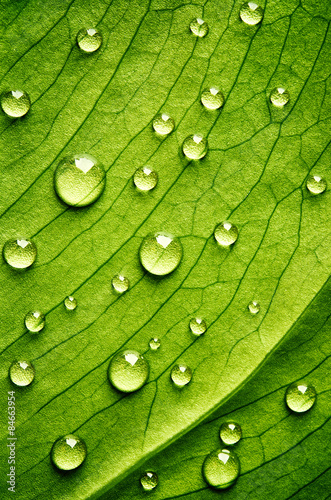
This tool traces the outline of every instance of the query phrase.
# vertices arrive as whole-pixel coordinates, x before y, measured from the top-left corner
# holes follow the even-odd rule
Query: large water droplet
[[[162,233],[157,233],[146,236],[142,242],[139,252],[139,255],[141,263],[146,270],[152,274],[157,275],[165,275],[171,273],[180,263],[182,256],[182,246],[178,238],[174,238],[168,234]]]
[[[199,134],[195,134],[187,137],[184,141],[182,147],[183,152],[186,157],[190,159],[197,160],[202,158],[206,155],[208,148],[208,142],[206,138]]]
[[[25,361],[19,360],[21,361],[14,361],[11,365],[9,369],[9,376],[11,380],[15,385],[20,386],[26,386],[30,384],[34,380],[35,372],[34,368],[29,361]]]
[[[98,29],[92,28],[87,29],[81,29],[78,33],[76,38],[79,48],[83,51],[89,53],[94,52],[99,49],[102,43],[102,35]]]
[[[211,88],[206,89],[202,92],[201,97],[201,101],[202,103],[207,109],[214,110],[218,109],[223,106],[224,102],[224,97],[221,91],[215,87],[211,87]]]
[[[121,293],[123,293],[127,291],[129,287],[130,283],[129,279],[126,277],[122,275],[118,275],[118,274],[113,277],[111,282],[112,286],[116,292]]]
[[[200,18],[196,18],[191,21],[190,25],[190,29],[193,34],[199,37],[203,37],[207,35],[209,30],[209,26],[208,25],[205,21]]]
[[[153,127],[155,131],[156,132],[161,135],[167,135],[172,132],[175,126],[175,124],[174,119],[167,114],[165,113],[161,113],[157,115],[156,115],[154,119],[153,120]]]
[[[191,381],[192,377],[192,372],[190,368],[186,365],[184,364],[177,364],[172,368],[171,373],[171,378],[174,384],[178,387],[182,387],[186,385]]]
[[[242,435],[242,430],[239,424],[238,424],[234,422],[225,422],[221,425],[220,430],[220,437],[224,444],[228,445],[232,445],[235,444],[241,439]]]
[[[153,189],[156,187],[158,180],[158,175],[156,171],[149,167],[145,166],[146,167],[138,168],[136,171],[133,178],[135,186],[139,189],[143,191],[148,191]]]
[[[63,158],[59,163],[55,171],[54,178],[54,183],[56,192],[60,199],[69,205],[80,207],[88,205],[96,201],[102,193],[105,187],[106,179],[105,172],[102,164],[91,155],[85,154],[83,155],[75,155]]]
[[[29,96],[25,91],[18,90],[14,90],[3,93],[1,97],[1,106],[4,112],[9,116],[15,118],[24,116],[30,109],[31,103]]]
[[[189,327],[192,333],[195,335],[199,336],[205,333],[207,329],[207,325],[205,320],[200,318],[192,318],[189,323]]]
[[[249,311],[253,314],[257,314],[260,310],[260,306],[258,302],[254,301],[251,301],[248,306]]]
[[[149,341],[149,345],[150,349],[154,350],[158,350],[161,344],[160,340],[156,337],[154,338],[153,338]]]
[[[64,300],[64,304],[67,310],[72,310],[76,309],[77,305],[77,300],[72,296],[67,296]]]
[[[264,12],[262,7],[253,2],[250,2],[243,4],[240,10],[240,17],[242,21],[249,25],[255,25],[259,23],[263,18]]]
[[[314,195],[323,193],[326,189],[327,185],[327,183],[325,179],[317,175],[313,175],[308,177],[306,184],[307,189]]]
[[[3,256],[6,262],[12,267],[19,269],[27,268],[33,264],[35,260],[37,255],[37,251],[36,247],[34,243],[28,240],[23,239],[21,240],[14,240],[14,239],[6,242],[3,248]]]
[[[278,88],[273,89],[270,95],[270,100],[272,104],[276,107],[281,108],[283,107],[289,102],[290,96],[289,92],[285,89],[280,87],[276,87]]]
[[[316,400],[316,392],[313,386],[308,385],[304,382],[295,382],[288,387],[286,391],[285,398],[287,406],[294,412],[304,412],[310,409],[314,404]]]
[[[109,379],[112,385],[121,392],[127,392],[127,393],[135,391],[139,389],[144,385],[148,378],[149,372],[149,367],[147,362],[143,356],[138,352],[134,350],[125,350],[115,355],[110,362],[108,372]]]
[[[51,458],[53,462],[56,467],[62,470],[71,470],[75,469],[81,465],[85,459],[87,454],[87,450],[85,442],[79,437],[72,434],[68,434],[58,439],[53,445],[51,452]]]
[[[35,333],[40,331],[44,328],[45,324],[45,318],[44,314],[39,311],[31,311],[26,314],[25,319],[25,325],[28,330]]]
[[[140,481],[142,486],[145,491],[150,491],[154,489],[157,486],[158,482],[158,477],[156,473],[151,471],[147,471],[141,476]]]
[[[216,489],[226,489],[234,483],[238,477],[240,470],[240,462],[235,452],[225,449],[217,449],[210,453],[205,459],[202,468],[202,472],[205,480],[210,486]]]
[[[228,246],[232,244],[237,240],[238,236],[238,230],[236,226],[231,223],[227,221],[226,221],[216,226],[216,227],[214,231],[214,236],[216,240],[220,245],[224,246]]]

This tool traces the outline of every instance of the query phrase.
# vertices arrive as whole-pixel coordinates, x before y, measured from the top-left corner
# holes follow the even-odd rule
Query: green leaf
[[[83,499],[99,497],[146,460],[187,432],[242,388],[284,338],[325,283],[330,273],[329,191],[314,197],[304,188],[308,172],[325,176],[330,163],[329,74],[328,63],[330,6],[327,0],[315,4],[312,0],[267,1],[262,25],[248,27],[238,19],[241,2],[184,3],[175,1],[76,0],[53,2],[44,10],[36,0],[5,3],[2,19],[0,91],[23,87],[32,99],[31,109],[24,119],[12,120],[0,114],[1,154],[1,245],[9,238],[32,238],[39,252],[34,267],[21,273],[11,269],[4,262],[0,265],[2,317],[1,352],[2,395],[13,388],[6,376],[11,362],[19,357],[32,361],[36,370],[35,381],[28,388],[16,388],[17,460],[17,498]],[[106,166],[107,184],[103,196],[92,206],[75,210],[62,204],[53,191],[53,173],[62,156],[82,152],[93,154]],[[139,263],[138,252],[143,236],[154,231],[166,231],[179,237],[183,246],[183,260],[175,273],[159,279],[145,273]],[[122,395],[111,388],[107,379],[108,362],[117,351],[126,347],[145,352],[151,371],[148,383],[137,393]],[[88,445],[88,458],[82,467],[64,476],[51,466],[49,454],[54,440],[67,433],[77,433]],[[186,136],[199,131],[208,137],[209,153],[200,162],[186,162],[180,148]],[[83,27],[97,26],[105,37],[100,51],[84,56],[75,45],[75,35]],[[160,180],[155,190],[145,196],[135,190],[131,179],[136,168],[148,164],[157,170]],[[213,236],[214,226],[227,219],[239,227],[239,239],[230,250],[217,246]],[[220,86],[226,100],[222,111],[207,112],[200,103],[201,90],[210,85]],[[180,392],[171,387],[169,372],[176,360],[188,364],[193,370],[192,382]],[[162,110],[174,117],[177,128],[162,141],[152,131],[151,119]],[[46,314],[46,327],[38,336],[25,332],[23,320],[26,312],[37,308]],[[283,109],[272,108],[268,100],[271,90],[280,84],[290,91],[290,103]],[[110,279],[120,271],[130,279],[131,289],[121,297],[111,293]],[[187,326],[191,316],[204,316],[209,328],[202,338],[193,339]],[[190,20],[202,16],[210,27],[207,37],[198,40],[188,29]],[[64,309],[63,300],[69,293],[78,299],[78,309],[71,313]],[[163,344],[158,352],[148,351],[148,340],[157,334]],[[261,312],[253,317],[246,308],[251,299],[261,303]],[[7,421],[2,422],[2,447],[7,449]],[[1,464],[1,478],[6,478],[8,463]]]

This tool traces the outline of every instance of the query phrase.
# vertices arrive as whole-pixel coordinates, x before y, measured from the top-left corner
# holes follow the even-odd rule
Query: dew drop
[[[64,304],[66,309],[69,310],[75,310],[77,306],[77,300],[72,296],[67,296],[64,300]]]
[[[209,28],[208,24],[203,20],[199,18],[196,18],[191,21],[190,25],[190,29],[193,34],[199,37],[204,37],[208,34]]]
[[[149,342],[149,345],[150,349],[154,350],[154,351],[159,349],[159,348],[161,344],[160,340],[159,339],[155,337],[156,338],[152,338]]]
[[[31,311],[26,314],[25,319],[25,325],[28,330],[35,333],[40,331],[44,328],[45,324],[45,318],[44,314],[39,311]]]
[[[263,18],[264,12],[262,7],[257,5],[253,2],[249,2],[244,4],[243,4],[240,10],[240,17],[242,21],[249,25],[255,25],[259,23]]]
[[[257,314],[260,310],[260,304],[255,301],[251,301],[248,306],[249,311],[253,314]]]
[[[221,425],[220,430],[220,437],[224,444],[228,445],[232,445],[235,444],[241,439],[242,435],[242,430],[239,424],[238,424],[234,422],[225,422]]]
[[[327,183],[325,179],[317,175],[313,175],[308,177],[306,184],[307,189],[314,195],[323,193],[326,189],[327,185]]]
[[[214,110],[218,109],[223,106],[224,102],[224,97],[222,93],[220,90],[214,87],[213,87],[206,89],[202,92],[201,97],[201,101],[204,106],[208,109],[210,110]]]
[[[55,191],[61,200],[67,204],[73,206],[80,207],[88,205],[96,201],[102,193],[105,187],[106,177],[103,165],[97,159],[90,155],[85,154],[83,155],[76,155],[65,157],[59,163],[55,171],[54,180]]]
[[[285,89],[280,87],[276,87],[278,88],[273,89],[270,95],[270,100],[272,104],[276,107],[281,108],[283,107],[289,102],[290,96],[289,92]]]
[[[123,276],[124,275],[120,275],[116,274],[112,279],[111,283],[114,290],[120,294],[125,292],[128,290],[130,283],[128,278]]]
[[[80,438],[72,434],[69,434],[62,437],[55,441],[52,448],[51,453],[51,457],[52,461],[56,467],[62,470],[71,470],[75,469],[81,465],[85,459],[87,454],[87,450],[85,442]]]
[[[207,326],[206,321],[200,318],[192,318],[189,323],[189,327],[192,333],[195,335],[199,336],[205,333],[207,329]]]
[[[137,169],[134,175],[133,180],[135,185],[139,190],[144,191],[148,191],[153,189],[156,187],[158,180],[158,175],[156,171],[149,167],[145,166]]]
[[[156,115],[154,119],[153,120],[153,127],[155,131],[155,132],[161,135],[167,135],[172,132],[175,126],[175,124],[174,119],[167,114],[165,113],[161,113],[157,115]]]
[[[34,379],[35,375],[35,371],[33,365],[29,361],[25,361],[19,360],[21,361],[14,361],[11,365],[9,369],[9,375],[10,379],[15,385],[20,386],[26,386],[30,384]]]
[[[150,491],[154,489],[158,484],[158,477],[156,473],[151,471],[147,471],[141,476],[140,481],[142,486],[145,491]]]
[[[3,250],[3,256],[5,260],[11,267],[19,269],[27,268],[33,264],[36,258],[37,254],[37,250],[35,244],[28,240],[20,239],[14,240],[15,239],[7,241],[4,245]]]
[[[102,35],[100,31],[94,28],[88,29],[82,29],[78,32],[76,40],[78,45],[81,50],[85,52],[90,53],[94,52],[99,49],[102,43]]]
[[[31,103],[29,96],[25,91],[17,90],[8,91],[2,94],[1,99],[1,106],[4,112],[10,117],[15,118],[24,116],[30,109]]]
[[[197,160],[202,158],[206,155],[208,148],[208,142],[206,138],[199,134],[195,134],[187,137],[184,141],[182,147],[183,152],[186,157],[190,159]]]
[[[172,368],[171,373],[171,378],[174,384],[178,387],[182,387],[186,385],[191,381],[192,377],[192,372],[190,368],[186,365],[184,364],[177,364]]]
[[[313,386],[308,385],[304,382],[295,382],[287,388],[285,397],[287,406],[289,407],[289,409],[295,412],[304,412],[309,410],[314,404],[316,400],[316,392]]]
[[[110,362],[108,370],[108,374],[109,380],[114,387],[120,391],[129,393],[138,390],[144,385],[148,378],[149,372],[149,367],[147,362],[143,356],[138,352],[134,350],[124,350],[115,355]]]
[[[203,477],[210,486],[216,489],[225,489],[232,485],[235,482],[239,475],[240,469],[240,462],[235,452],[225,449],[217,449],[210,453],[205,459],[202,468]]]
[[[140,247],[139,255],[142,266],[150,273],[156,275],[165,275],[171,273],[179,264],[182,258],[182,246],[178,238],[173,237],[165,233],[158,233],[154,234],[150,234],[144,238]]]
[[[231,223],[227,221],[226,221],[216,226],[216,227],[214,231],[214,236],[216,240],[220,245],[224,246],[228,246],[232,244],[237,241],[238,235],[238,230],[236,226]]]

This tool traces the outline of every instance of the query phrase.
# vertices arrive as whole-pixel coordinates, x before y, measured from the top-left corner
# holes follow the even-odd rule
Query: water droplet
[[[150,348],[153,350],[158,350],[161,344],[160,340],[157,338],[152,338],[149,343]]]
[[[289,92],[285,89],[280,87],[273,89],[270,95],[270,100],[273,105],[279,108],[283,107],[289,102],[290,96]]]
[[[220,90],[214,87],[213,87],[206,89],[202,92],[201,97],[201,101],[203,105],[207,108],[211,110],[215,110],[218,109],[223,106],[224,102],[224,97],[222,93]]]
[[[128,278],[123,276],[124,275],[118,275],[118,274],[113,277],[111,282],[112,286],[116,292],[121,293],[123,293],[127,291],[129,287],[130,283]]]
[[[15,118],[24,116],[30,109],[31,103],[29,96],[25,91],[18,90],[12,91],[8,91],[2,94],[1,99],[1,106],[4,112],[9,116]]]
[[[153,127],[155,131],[156,132],[161,135],[167,135],[172,132],[175,126],[175,124],[174,119],[167,114],[165,113],[161,113],[157,115],[156,115],[154,119],[153,120]]]
[[[76,309],[77,305],[77,300],[72,296],[67,296],[64,300],[64,304],[67,310],[72,310]]]
[[[192,372],[190,368],[186,365],[184,364],[177,364],[172,368],[171,373],[171,378],[174,384],[179,387],[182,387],[186,385],[191,381],[192,377]]]
[[[190,320],[189,327],[190,329],[193,334],[199,336],[205,333],[207,329],[207,326],[206,321],[200,318],[193,318]]]
[[[176,238],[164,233],[157,233],[146,236],[143,240],[139,251],[139,255],[142,266],[150,273],[156,275],[165,275],[170,273],[175,269],[176,269],[180,262],[182,257],[182,246],[178,238]]]
[[[82,29],[78,32],[76,40],[79,47],[83,51],[89,53],[94,52],[99,49],[102,43],[102,36],[99,30],[93,28],[88,29]]]
[[[186,157],[190,159],[197,160],[202,158],[206,155],[208,148],[208,142],[206,138],[199,134],[195,134],[187,137],[184,141],[182,147],[183,152]]]
[[[239,424],[238,424],[234,422],[225,422],[221,425],[220,430],[220,437],[224,444],[228,445],[232,445],[235,444],[241,439],[242,435],[242,430]]]
[[[59,163],[55,171],[54,182],[56,192],[60,199],[69,205],[80,207],[88,205],[96,201],[102,193],[105,187],[106,179],[104,168],[102,164],[91,155],[86,154],[82,155],[75,155],[63,158]]]
[[[225,449],[217,449],[210,453],[205,459],[202,467],[202,471],[204,478],[208,484],[210,486],[216,489],[225,489],[232,485],[235,482],[239,475],[240,469],[240,462],[235,452]]]
[[[214,236],[216,240],[220,245],[224,246],[228,246],[232,244],[237,240],[238,236],[238,230],[236,226],[231,223],[227,221],[226,221],[216,226],[216,227],[214,231]]]
[[[156,473],[151,471],[147,471],[141,476],[140,481],[142,486],[145,491],[150,491],[154,489],[157,486],[158,482],[158,477]]]
[[[295,382],[287,388],[285,397],[287,406],[294,412],[304,412],[310,409],[314,404],[316,400],[316,393],[315,388],[303,382]]]
[[[307,180],[306,185],[307,189],[313,194],[319,194],[323,193],[326,189],[327,185],[327,183],[325,179],[317,175],[313,175],[315,176],[309,176]]]
[[[15,239],[7,241],[4,245],[3,250],[3,256],[6,262],[12,267],[19,269],[27,268],[33,264],[35,260],[37,255],[37,251],[36,247],[34,243],[28,240],[13,240]]]
[[[191,21],[190,25],[190,29],[193,34],[199,37],[204,37],[208,34],[209,28],[208,24],[203,20],[199,18],[196,18]]]
[[[108,372],[109,379],[112,385],[121,392],[127,392],[127,393],[135,391],[139,389],[144,385],[148,378],[149,372],[149,367],[147,362],[143,356],[138,352],[134,350],[124,350],[115,355],[110,362]]]
[[[156,171],[149,167],[145,166],[146,167],[138,168],[136,171],[133,178],[135,186],[139,189],[143,191],[148,191],[153,189],[156,187],[158,180],[158,175]]]
[[[249,25],[255,25],[259,23],[263,18],[264,12],[262,7],[257,5],[253,2],[249,2],[244,4],[243,4],[240,10],[240,17],[242,21]]]
[[[25,325],[28,330],[35,333],[40,331],[44,328],[45,324],[45,316],[39,311],[31,311],[26,314],[25,319]]]
[[[53,462],[56,467],[62,470],[71,470],[75,469],[81,465],[85,459],[87,454],[87,450],[85,442],[80,438],[72,434],[69,434],[62,437],[55,441],[52,448],[51,453],[51,458]]]
[[[255,301],[253,301],[249,303],[248,307],[249,311],[253,314],[257,314],[260,310],[260,304]]]
[[[26,386],[30,384],[34,380],[35,372],[34,368],[29,361],[25,361],[19,360],[21,361],[14,361],[11,365],[9,371],[9,376],[11,380],[15,385],[20,386]]]

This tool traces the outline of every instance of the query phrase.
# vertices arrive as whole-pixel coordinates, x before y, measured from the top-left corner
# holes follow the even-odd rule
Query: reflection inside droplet
[[[132,353],[128,353],[130,354],[126,354],[125,357],[126,361],[130,363],[132,367],[133,366],[134,366],[137,361],[138,361],[138,357],[134,354]]]
[[[173,241],[173,239],[164,235],[157,235],[156,237],[157,243],[159,243],[163,248],[167,248],[169,244]]]
[[[86,173],[94,166],[94,162],[86,158],[82,157],[83,158],[75,159],[75,164],[77,168],[78,168],[85,173]]]

